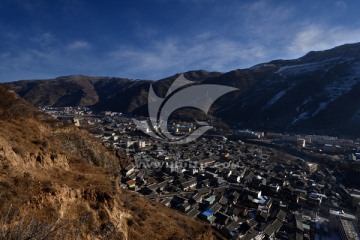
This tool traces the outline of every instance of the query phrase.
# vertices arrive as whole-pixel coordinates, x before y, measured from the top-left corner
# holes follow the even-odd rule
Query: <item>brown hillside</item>
[[[72,126],[66,126],[46,116],[30,106],[13,92],[0,85],[0,239],[213,239],[217,238],[210,226],[196,221],[164,207],[157,203],[150,202],[138,195],[119,189],[117,173],[120,169],[120,164],[125,164],[126,160],[120,153],[115,154],[106,149],[103,145],[86,133]]]

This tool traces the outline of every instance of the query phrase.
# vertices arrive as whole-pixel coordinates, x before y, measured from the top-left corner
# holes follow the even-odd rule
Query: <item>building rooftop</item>
[[[329,215],[334,215],[334,216],[349,220],[356,220],[356,216],[348,213],[343,212],[345,211],[340,211],[331,209],[329,213],[331,214]]]
[[[344,234],[346,235],[346,239],[357,240],[359,240],[360,238],[359,232],[358,231],[353,221],[351,221],[344,219],[340,219],[340,224],[341,224],[343,231],[344,229]]]
[[[202,214],[207,217],[211,216],[212,214],[213,216],[213,211],[209,209],[209,210],[204,211]]]

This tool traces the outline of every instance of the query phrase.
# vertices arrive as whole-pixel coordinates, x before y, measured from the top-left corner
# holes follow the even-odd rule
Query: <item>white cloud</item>
[[[71,50],[76,50],[87,49],[91,48],[91,47],[90,43],[87,42],[82,40],[79,40],[75,41],[71,43],[67,46],[66,45],[66,49]]]
[[[313,50],[323,50],[331,48],[342,44],[358,42],[360,41],[360,28],[353,29],[341,27],[331,27],[316,25],[310,25],[297,33],[287,49],[292,55],[298,56],[306,53]]]

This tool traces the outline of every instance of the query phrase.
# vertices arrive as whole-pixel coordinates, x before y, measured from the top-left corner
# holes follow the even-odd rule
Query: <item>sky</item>
[[[79,0],[0,0],[0,82],[28,79],[44,79],[70,75],[93,75],[157,80],[177,73],[199,69],[224,72],[236,69],[245,68],[275,59],[290,59],[297,58],[313,50],[323,50],[347,43],[360,42],[360,20],[359,16],[360,1],[350,1],[325,0],[321,1],[253,0],[123,0],[115,1]]]

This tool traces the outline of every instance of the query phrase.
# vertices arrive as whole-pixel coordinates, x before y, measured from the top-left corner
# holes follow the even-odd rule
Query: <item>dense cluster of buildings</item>
[[[276,142],[284,142],[291,143],[300,147],[305,148],[311,148],[325,153],[332,154],[340,154],[352,149],[359,149],[360,145],[359,141],[357,141],[350,139],[343,139],[335,137],[329,136],[307,135],[292,135],[276,133],[267,133],[267,139],[271,139]]]
[[[96,123],[100,131],[96,136],[110,146],[123,149],[134,161],[122,170],[122,177],[119,183],[122,187],[136,192],[152,200],[157,201],[190,217],[209,223],[228,239],[360,239],[358,228],[360,212],[360,191],[347,188],[340,183],[343,172],[298,159],[269,148],[245,143],[241,141],[230,141],[225,137],[204,137],[185,145],[175,145],[159,141],[138,133],[130,118],[117,113],[108,113],[96,117],[96,120],[83,118],[87,122]],[[303,136],[292,136],[281,140],[293,141],[302,147],[310,140]],[[238,131],[239,134],[263,138],[264,134],[248,131]],[[342,143],[333,138],[335,144]],[[175,132],[178,127],[174,125]],[[315,141],[313,136],[311,141]]]
[[[358,196],[338,183],[336,173],[328,169],[317,169],[317,164],[283,158],[272,151],[254,146],[249,146],[240,142],[230,142],[223,139],[208,139],[204,138],[188,146],[169,146],[158,143],[156,148],[140,150],[134,154],[134,164],[129,165],[123,172],[124,176],[121,186],[143,194],[148,198],[180,211],[190,217],[209,222],[225,236],[230,238],[249,239],[271,239],[275,238],[286,239],[330,239],[336,236],[340,237],[345,233],[349,235],[359,237],[357,229],[357,216],[350,214],[360,205],[356,202]]]

